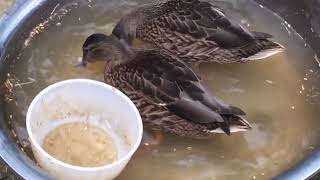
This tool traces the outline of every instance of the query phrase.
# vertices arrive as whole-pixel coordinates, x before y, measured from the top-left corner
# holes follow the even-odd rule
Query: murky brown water
[[[12,6],[14,4],[15,0],[0,0],[0,16],[1,16],[6,12],[8,8]]]
[[[290,26],[275,15],[249,0],[234,0],[230,3],[222,4],[244,24],[255,30],[265,31],[274,35],[276,39],[286,47],[286,52],[275,56],[264,61],[258,61],[245,64],[229,65],[206,64],[201,67],[201,75],[218,96],[230,104],[241,107],[248,115],[247,119],[253,124],[253,131],[235,134],[231,136],[221,135],[205,140],[196,140],[167,135],[164,143],[159,148],[148,150],[142,149],[138,151],[124,172],[120,175],[119,180],[132,179],[188,179],[269,179],[296,163],[312,151],[317,145],[317,140],[320,134],[320,124],[317,117],[320,112],[319,98],[319,85],[314,84],[319,76],[317,66],[314,57],[314,52],[306,46],[304,41],[292,30]],[[42,89],[50,84],[64,79],[75,78],[86,78],[102,80],[104,67],[102,64],[93,65],[86,70],[73,68],[81,55],[81,46],[86,37],[95,32],[110,33],[117,20],[123,15],[138,5],[149,1],[122,1],[111,0],[108,5],[97,5],[93,2],[85,15],[75,12],[69,17],[51,27],[37,37],[24,52],[11,72],[11,78],[20,80],[21,86],[17,85],[15,89],[17,103],[8,103],[8,115],[13,114],[13,124],[20,140],[27,146],[25,126],[25,115],[32,98]]]

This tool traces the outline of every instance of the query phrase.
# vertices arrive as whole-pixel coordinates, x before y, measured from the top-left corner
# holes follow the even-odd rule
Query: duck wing
[[[206,89],[201,81],[195,73],[190,68],[180,61],[174,56],[168,54],[161,50],[145,50],[138,53],[133,61],[123,65],[123,70],[122,74],[126,76],[125,79],[135,89],[143,93],[143,95],[148,97],[152,103],[156,103],[162,106],[166,106],[170,111],[189,121],[202,124],[215,123],[221,123],[221,128],[225,133],[230,134],[230,130],[227,123],[226,116],[241,116],[246,114],[241,109],[227,105],[221,100],[213,95]]]
[[[272,38],[270,34],[259,32],[252,32],[247,29],[238,23],[232,17],[228,17],[221,9],[208,2],[197,0],[169,0],[156,6],[155,15],[148,18],[142,24],[138,26],[136,34],[139,39],[156,44],[158,46],[168,50],[173,53],[179,55],[181,59],[187,58],[185,61],[189,63],[193,58],[195,62],[203,61],[201,62],[217,61],[218,63],[243,62],[247,60],[253,60],[262,59],[282,51],[283,46],[267,39]],[[224,55],[227,57],[219,57]]]
[[[183,38],[194,38],[194,40],[202,39],[212,43],[219,47],[229,48],[241,46],[253,41],[254,41],[255,37],[252,33],[233,20],[231,17],[227,17],[222,10],[208,2],[197,0],[170,0],[158,6],[162,13],[157,16],[150,19],[137,28],[137,34],[146,39],[154,39],[154,36],[165,32],[168,36],[174,36],[176,32]],[[259,34],[259,38],[262,35],[266,38],[272,37],[266,34]],[[161,39],[156,41],[161,41]]]

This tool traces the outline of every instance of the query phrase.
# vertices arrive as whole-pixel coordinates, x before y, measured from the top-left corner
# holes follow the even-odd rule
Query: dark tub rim
[[[7,125],[5,123],[4,113],[3,110],[0,110],[0,157],[18,174],[25,179],[39,180],[48,179],[52,179],[23,154],[14,142],[12,142],[7,132],[3,130]],[[0,22],[0,64],[3,64],[4,62],[6,51],[6,47],[12,38],[19,28],[23,24],[24,20],[33,14],[40,6],[44,5],[48,1],[44,0],[17,0],[16,4],[6,13],[1,17]],[[306,179],[310,178],[318,172],[320,171],[320,149],[316,149],[313,154],[303,160],[293,167],[286,171],[282,174],[273,179],[285,180]]]
[[[1,159],[5,161],[18,175],[24,179],[31,180],[36,180],[53,179],[44,172],[31,160],[26,156],[12,140],[7,129],[7,125],[5,122],[3,107],[0,111],[0,155]],[[34,13],[38,8],[46,3],[46,0],[17,0],[13,7],[2,16],[0,20],[0,66],[2,71],[4,71],[3,66],[6,57],[7,50],[7,46],[22,25],[25,19],[34,14]]]

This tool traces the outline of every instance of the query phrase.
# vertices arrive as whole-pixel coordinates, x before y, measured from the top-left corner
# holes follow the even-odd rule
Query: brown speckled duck
[[[188,136],[198,138],[207,137],[215,133],[224,133],[228,134],[240,131],[245,131],[251,128],[250,124],[242,117],[246,114],[240,109],[226,104],[221,100],[211,94],[205,87],[202,82],[194,72],[179,59],[163,50],[159,49],[136,49],[129,47],[126,43],[121,41],[116,37],[112,35],[108,36],[101,34],[92,34],[85,42],[83,46],[83,63],[99,61],[107,61],[107,66],[105,72],[105,81],[124,92],[135,104],[140,112],[145,126],[157,131],[159,130],[177,134],[181,136]]]
[[[190,65],[196,65],[202,62],[214,62],[222,64],[227,63],[239,63],[266,58],[279,52],[283,51],[284,47],[278,43],[271,41],[272,36],[266,33],[260,32],[254,32],[250,31],[236,22],[232,17],[228,16],[219,8],[208,2],[197,0],[166,0],[158,3],[143,5],[121,19],[117,24],[113,32],[114,35],[132,45],[135,39],[137,39],[149,45],[158,47],[164,49],[177,56],[186,63]]]

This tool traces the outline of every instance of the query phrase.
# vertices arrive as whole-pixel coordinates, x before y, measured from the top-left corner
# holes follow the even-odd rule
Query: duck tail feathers
[[[255,51],[257,52],[247,57],[242,58],[242,60],[249,60],[251,61],[264,59],[274,55],[280,53],[284,51],[285,47],[283,46],[279,43],[265,39],[263,40],[258,40],[257,44],[255,46],[248,49],[249,52],[253,52],[249,49],[261,49],[257,51]],[[251,53],[247,53],[250,54],[252,54]]]
[[[242,116],[246,115],[244,111],[243,110],[239,108],[234,106],[230,106],[230,107],[232,114],[239,115],[244,115]]]
[[[218,125],[219,127],[213,130],[210,131],[213,133],[223,133],[229,135],[230,135],[233,133],[250,130],[252,127],[248,121],[242,116],[236,115],[227,115],[223,117],[226,120],[223,122],[219,122]]]

